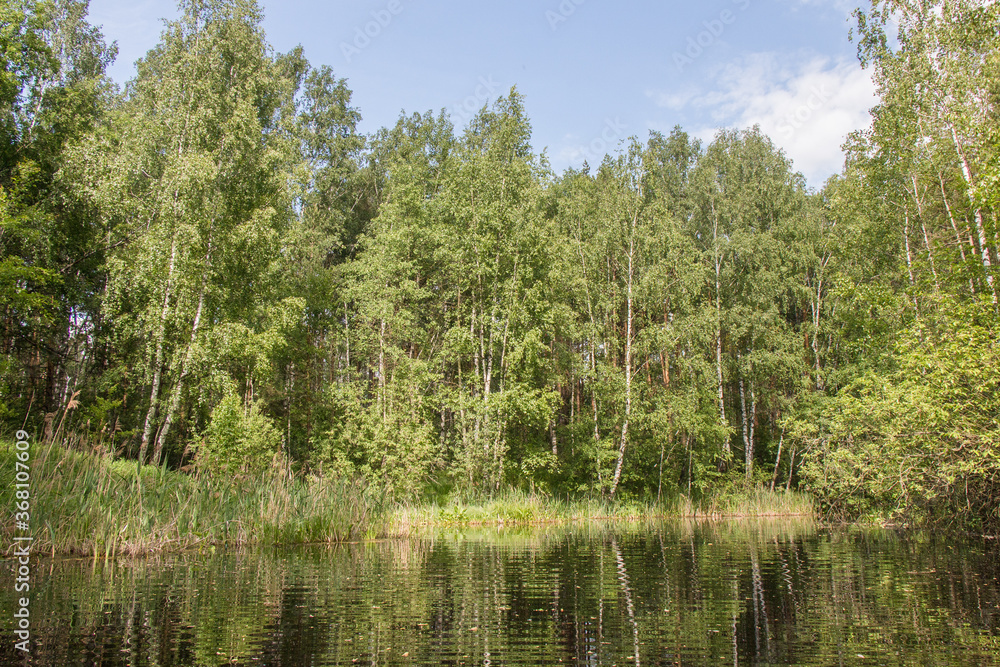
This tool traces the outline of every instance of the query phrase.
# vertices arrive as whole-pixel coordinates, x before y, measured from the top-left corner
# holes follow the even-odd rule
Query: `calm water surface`
[[[32,653],[29,661],[20,658],[11,638],[12,585],[0,592],[4,615],[0,663],[51,665],[728,665],[992,665],[1000,660],[1000,550],[994,542],[861,530],[834,530],[788,521],[622,525],[581,525],[524,530],[442,532],[408,541],[183,556],[106,564],[87,561],[39,559],[34,563],[32,594]],[[12,581],[11,561],[3,562],[5,581]]]

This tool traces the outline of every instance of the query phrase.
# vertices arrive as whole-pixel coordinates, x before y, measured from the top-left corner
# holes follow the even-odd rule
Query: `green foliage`
[[[885,517],[894,521],[943,524],[988,531],[1000,524],[997,506],[998,407],[992,370],[997,362],[996,207],[991,197],[992,123],[996,110],[991,74],[1000,45],[997,39],[1000,16],[995,5],[970,1],[949,3],[874,2],[870,13],[859,12],[859,55],[873,67],[882,103],[874,110],[872,130],[852,138],[844,180],[831,184],[829,206],[834,221],[853,220],[863,236],[856,242],[857,254],[841,264],[844,275],[833,294],[838,303],[843,364],[835,376],[839,391],[827,400],[806,402],[789,424],[792,440],[807,451],[802,476],[828,512],[845,517]]]
[[[327,66],[311,67],[301,49],[275,55],[261,28],[262,10],[254,0],[188,0],[122,92],[103,76],[116,51],[86,19],[85,1],[0,4],[0,145],[0,421],[11,429],[26,423],[63,448],[88,447],[176,469],[192,460],[204,475],[263,474],[273,462],[321,477],[354,478],[407,501],[458,494],[484,502],[507,493],[574,495],[625,503],[726,503],[760,488],[813,489],[830,513],[958,522],[975,528],[996,523],[996,410],[993,378],[997,311],[1000,18],[996,3],[878,1],[858,15],[859,56],[872,68],[881,98],[870,129],[848,138],[845,171],[814,193],[760,128],[722,130],[705,146],[680,129],[627,140],[597,167],[555,175],[533,147],[524,98],[515,88],[457,130],[444,113],[403,114],[394,126],[364,137],[348,83]]]
[[[100,31],[86,23],[87,3],[76,0],[58,0],[51,2],[0,2],[0,328],[4,335],[2,387],[9,402],[11,422],[39,421],[61,408],[70,395],[59,395],[93,363],[93,330],[97,326],[104,254],[102,229],[93,212],[81,207],[61,175],[72,146],[97,124],[111,98],[111,88],[103,73],[115,56],[115,47],[105,45]]]
[[[290,476],[285,468],[266,469],[253,474],[196,476],[150,465],[137,469],[136,461],[37,447],[32,452],[32,496],[31,511],[35,550],[40,553],[51,552],[113,558],[120,555],[142,556],[160,552],[220,546],[329,543],[375,537],[388,534],[390,506],[382,490],[331,476],[324,478]],[[0,469],[12,476],[16,451],[10,442],[0,443]],[[13,506],[15,488],[9,484],[0,490],[0,501]]]
[[[853,382],[824,413],[824,427],[816,433],[804,471],[825,507],[844,516],[858,516],[877,509],[888,509],[903,521],[930,521],[976,527],[1000,526],[1000,512],[995,500],[1000,486],[1000,386],[994,370],[1000,360],[1000,330],[991,304],[963,305],[945,302],[932,318],[923,319],[907,330],[894,354],[899,367],[887,374],[870,373]]]
[[[0,176],[5,182],[10,176],[19,133],[25,105],[37,90],[33,90],[35,82],[44,78],[47,72],[57,67],[51,50],[44,38],[44,29],[47,18],[45,5],[31,1],[15,0],[4,0],[0,5],[0,86],[0,131],[2,139],[0,151]]]
[[[196,453],[199,467],[207,474],[231,474],[236,473],[259,474],[275,462],[281,447],[282,437],[280,432],[266,415],[262,414],[260,403],[255,402],[247,406],[239,396],[228,394],[213,409],[210,422],[201,438],[195,441],[192,447]]]

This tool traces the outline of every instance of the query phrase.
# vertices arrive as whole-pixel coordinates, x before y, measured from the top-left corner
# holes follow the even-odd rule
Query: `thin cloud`
[[[688,89],[683,91],[675,92],[665,92],[653,90],[647,90],[646,94],[654,100],[658,106],[670,109],[677,110],[682,109],[694,100],[699,94],[697,90]]]
[[[710,119],[710,123],[692,129],[693,135],[709,140],[720,127],[749,127],[757,124],[781,148],[814,186],[841,170],[843,162],[841,147],[849,133],[867,127],[870,123],[869,109],[876,103],[875,88],[870,76],[855,63],[818,57],[803,61],[766,53],[752,55],[718,69],[709,82],[710,89],[687,97],[663,93],[651,95],[657,104],[695,118]]]

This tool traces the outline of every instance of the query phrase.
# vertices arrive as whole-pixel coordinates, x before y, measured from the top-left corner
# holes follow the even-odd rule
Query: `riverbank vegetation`
[[[601,163],[556,175],[532,145],[526,100],[513,88],[460,129],[443,112],[402,115],[395,126],[364,136],[347,82],[327,67],[310,65],[301,49],[275,54],[261,29],[261,9],[251,0],[187,0],[123,91],[104,76],[116,52],[86,20],[85,1],[5,2],[0,77],[0,417],[8,434],[25,425],[37,449],[59,451],[67,469],[92,456],[106,462],[51,481],[49,525],[89,520],[80,492],[112,488],[183,515],[184,497],[220,493],[236,504],[190,503],[219,516],[188,518],[189,526],[225,543],[235,520],[244,539],[273,530],[246,517],[289,518],[289,534],[308,539],[357,534],[353,517],[331,529],[305,525],[344,493],[366,513],[373,494],[414,506],[444,498],[547,498],[558,515],[558,498],[589,498],[613,508],[688,503],[704,508],[764,491],[806,490],[830,517],[876,516],[986,530],[1000,523],[1000,408],[996,393],[1000,180],[1000,6],[993,1],[877,2],[858,16],[858,52],[879,87],[872,128],[848,138],[844,171],[816,191],[758,128],[720,131],[706,146],[680,129],[627,140]],[[126,506],[103,505],[99,526],[116,552],[146,535]],[[164,519],[163,540],[182,539],[183,526]],[[149,463],[157,477],[113,475]],[[271,500],[275,469],[289,499]]]
[[[417,534],[424,528],[520,525],[574,522],[596,520],[654,522],[661,519],[721,519],[783,517],[806,517],[811,520],[817,515],[813,497],[803,493],[754,489],[716,493],[700,501],[681,495],[662,501],[611,501],[604,497],[559,498],[552,496],[508,490],[500,494],[478,499],[454,498],[443,504],[403,504],[393,513],[390,534],[403,536]]]
[[[236,477],[191,475],[152,465],[138,466],[136,461],[52,448],[32,463],[31,520],[34,552],[107,558],[141,555],[164,551],[211,550],[221,547],[307,543],[334,543],[385,536],[392,507],[380,491],[353,481],[330,477],[297,477],[281,465]],[[2,447],[4,469],[13,469],[13,447]],[[0,500],[14,507],[14,489],[5,485]]]
[[[165,551],[211,551],[223,547],[347,542],[379,538],[410,538],[441,527],[512,526],[566,523],[596,519],[654,521],[661,518],[700,518],[790,516],[814,516],[811,497],[793,492],[741,494],[697,504],[683,497],[662,504],[612,503],[605,498],[556,499],[550,496],[509,490],[489,497],[447,499],[440,503],[398,504],[380,488],[330,475],[295,475],[280,459],[256,473],[233,476],[185,473],[123,459],[50,447],[32,462],[31,507],[34,551],[101,558],[147,555]],[[13,469],[17,450],[9,442],[0,445],[3,469]],[[0,503],[15,504],[15,487],[0,488]]]

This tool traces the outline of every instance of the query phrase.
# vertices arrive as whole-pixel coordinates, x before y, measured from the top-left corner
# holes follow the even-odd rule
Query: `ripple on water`
[[[65,560],[48,561],[38,572],[32,588],[32,660],[37,664],[68,665],[544,665],[571,664],[588,665],[991,665],[1000,657],[1000,560],[996,544],[872,530],[826,530],[807,522],[748,521],[619,526],[580,524],[560,529],[452,531],[417,540],[240,552],[207,557],[187,556],[107,564]],[[0,663],[17,661],[11,641],[0,646]],[[13,590],[0,591],[6,609],[13,608]],[[2,622],[8,637],[12,628],[9,617]]]

